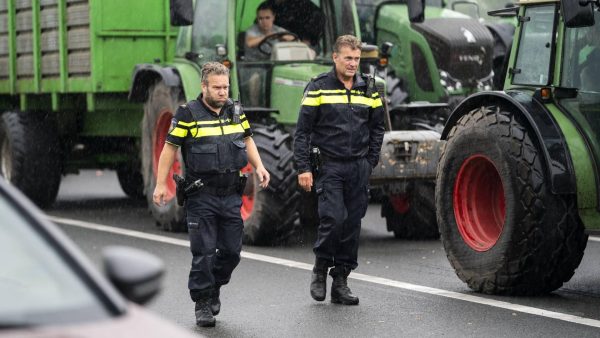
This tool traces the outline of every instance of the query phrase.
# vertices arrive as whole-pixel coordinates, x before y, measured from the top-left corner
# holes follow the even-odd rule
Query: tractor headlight
[[[493,81],[494,73],[492,70],[489,75],[477,81],[477,87],[478,91],[489,91],[493,89]]]
[[[441,70],[440,71],[440,83],[446,90],[449,93],[462,90],[463,86],[460,80],[453,78],[448,72]]]

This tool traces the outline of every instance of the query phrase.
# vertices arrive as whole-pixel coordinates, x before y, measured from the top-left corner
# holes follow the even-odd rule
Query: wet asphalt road
[[[126,198],[119,186],[114,171],[84,171],[81,175],[64,177],[57,203],[47,212],[52,216],[148,233],[181,240],[178,245],[62,224],[58,224],[78,244],[94,263],[99,265],[101,250],[108,245],[126,245],[152,252],[164,260],[167,272],[162,293],[148,305],[151,310],[187,329],[213,337],[412,337],[419,336],[472,337],[476,336],[495,337],[600,337],[600,307],[600,242],[589,241],[583,261],[573,278],[562,288],[547,296],[531,298],[495,297],[473,293],[456,276],[449,264],[439,241],[398,241],[385,230],[385,222],[379,215],[379,205],[371,204],[363,223],[357,273],[361,280],[349,279],[354,294],[360,297],[360,306],[332,305],[328,300],[319,303],[312,300],[308,292],[310,273],[307,269],[313,261],[311,249],[315,231],[307,231],[286,247],[244,247],[244,257],[234,273],[231,283],[222,289],[222,313],[217,315],[217,328],[197,328],[194,324],[193,304],[189,298],[186,284],[191,254],[185,245],[186,233],[167,233],[157,229],[143,202],[136,202]]]

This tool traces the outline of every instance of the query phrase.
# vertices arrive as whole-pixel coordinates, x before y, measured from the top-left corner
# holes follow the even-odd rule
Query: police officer
[[[242,244],[243,222],[241,217],[240,170],[249,162],[255,168],[255,172],[262,188],[267,187],[270,177],[263,165],[253,139],[249,123],[244,114],[232,104],[228,98],[229,86],[229,70],[222,64],[215,62],[208,62],[203,66],[201,83],[202,93],[198,98],[178,107],[159,160],[156,185],[153,196],[154,203],[162,205],[167,192],[167,176],[177,154],[177,149],[181,147],[186,170],[186,183],[193,182],[201,178],[204,186],[188,195],[185,204],[186,215],[191,251],[193,256],[188,285],[191,297],[195,304],[196,323],[200,326],[215,326],[215,316],[220,312],[220,287],[228,283],[234,269],[239,263]]]
[[[305,190],[310,192],[314,185],[318,199],[318,212],[320,221],[317,239],[313,249],[316,257],[310,287],[311,297],[318,301],[324,301],[326,293],[326,278],[328,270],[333,279],[331,287],[331,302],[355,306],[360,300],[353,295],[347,285],[347,278],[351,271],[357,267],[357,255],[361,221],[365,214],[368,204],[368,178],[378,162],[384,131],[383,106],[371,77],[358,74],[361,51],[361,43],[355,36],[345,35],[337,39],[333,49],[334,68],[330,72],[319,75],[308,84],[301,106],[294,142],[294,155],[298,170],[298,183]],[[320,149],[322,164],[316,182],[311,172],[310,149],[315,146]]]

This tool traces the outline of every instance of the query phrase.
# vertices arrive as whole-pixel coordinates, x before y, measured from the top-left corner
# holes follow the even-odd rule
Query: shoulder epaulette
[[[310,85],[310,83],[314,82],[327,76],[328,73],[321,73],[321,74],[314,76],[311,79],[306,85],[304,89],[304,93],[306,93],[309,85]]]
[[[326,72],[327,73],[322,73],[311,78],[311,81],[315,81],[325,77],[329,74]]]

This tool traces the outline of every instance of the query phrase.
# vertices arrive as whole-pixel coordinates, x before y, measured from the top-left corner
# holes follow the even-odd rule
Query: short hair
[[[262,4],[261,2],[257,8],[256,12],[263,10],[270,10],[274,15],[274,10],[272,4],[268,1],[263,1]]]
[[[339,53],[342,47],[348,47],[353,50],[362,50],[362,42],[356,37],[352,35],[342,35],[337,38],[335,43],[333,47],[333,51],[336,53]]]
[[[208,84],[208,77],[211,75],[224,75],[229,76],[229,69],[221,63],[217,62],[208,62],[203,65],[201,73],[202,74],[201,79],[202,83],[204,84]]]

